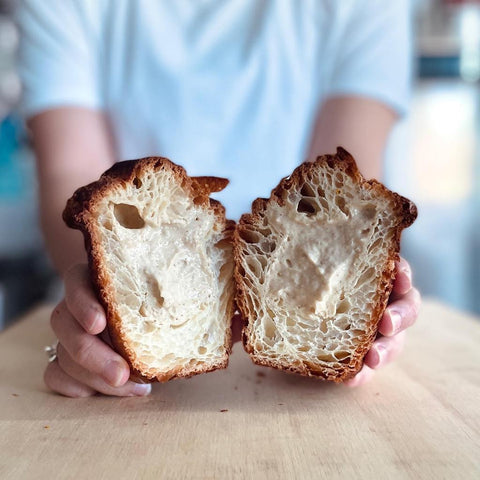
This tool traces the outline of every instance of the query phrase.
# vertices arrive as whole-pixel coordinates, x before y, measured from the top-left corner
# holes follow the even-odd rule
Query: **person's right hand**
[[[65,275],[65,298],[55,308],[51,316],[51,326],[58,339],[57,354],[56,360],[48,364],[44,376],[45,383],[52,390],[69,397],[86,397],[98,393],[117,396],[147,396],[151,390],[151,384],[138,384],[129,380],[130,370],[126,361],[111,348],[101,337],[107,338],[105,312],[96,298],[89,279],[87,265],[81,264],[70,268]]]

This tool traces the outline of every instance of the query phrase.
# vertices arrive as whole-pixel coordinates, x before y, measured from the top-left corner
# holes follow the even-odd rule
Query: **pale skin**
[[[48,249],[55,266],[64,279],[65,297],[54,310],[51,317],[51,325],[59,341],[57,360],[46,367],[44,379],[48,387],[61,394],[72,397],[85,397],[99,393],[118,396],[148,395],[151,386],[138,384],[129,380],[130,372],[127,362],[111,348],[107,338],[105,313],[96,298],[88,278],[85,253],[81,234],[66,227],[61,218],[61,213],[67,200],[76,188],[96,179],[116,161],[112,138],[106,118],[101,112],[75,107],[65,107],[43,112],[29,120],[38,166],[42,225]],[[319,154],[333,152],[340,144],[353,154],[363,175],[368,178],[380,178],[383,152],[388,135],[396,119],[395,114],[381,103],[357,97],[339,97],[328,99],[320,110],[312,137],[308,158],[313,159]],[[367,354],[362,370],[347,383],[352,387],[368,382],[376,370],[394,359],[402,349],[405,339],[405,329],[415,322],[420,304],[420,295],[412,284],[410,266],[402,259],[396,264],[396,277],[390,301],[379,325],[380,336]],[[233,325],[234,339],[239,340],[240,324]]]

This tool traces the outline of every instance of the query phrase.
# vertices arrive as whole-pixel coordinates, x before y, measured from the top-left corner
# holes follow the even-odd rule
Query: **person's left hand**
[[[376,339],[364,360],[364,365],[357,375],[344,383],[349,386],[354,387],[367,383],[373,376],[374,370],[383,366],[393,360],[403,348],[405,340],[405,329],[409,327],[416,321],[421,301],[420,295],[417,289],[413,287],[410,267],[404,258],[400,258],[396,265],[396,276],[389,302],[381,320],[379,326],[380,337]]]

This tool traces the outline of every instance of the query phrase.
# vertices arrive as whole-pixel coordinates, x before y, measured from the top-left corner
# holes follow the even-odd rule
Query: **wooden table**
[[[157,386],[149,398],[111,398],[69,399],[48,392],[41,381],[46,362],[43,346],[52,342],[53,336],[48,327],[49,307],[39,308],[0,336],[0,479],[164,478],[171,479],[334,479],[339,478],[375,480],[379,478],[444,479],[480,478],[480,321],[433,302],[425,302],[419,321],[411,330],[406,351],[397,363],[382,370],[370,385],[355,389],[324,383],[254,366],[238,344],[235,348],[229,369]]]

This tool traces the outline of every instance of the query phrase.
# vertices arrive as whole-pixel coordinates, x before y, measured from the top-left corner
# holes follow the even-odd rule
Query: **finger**
[[[402,258],[396,263],[396,275],[393,287],[392,293],[394,297],[405,295],[412,287],[412,274],[410,266],[406,260]]]
[[[94,335],[99,333],[105,329],[106,325],[106,318],[104,310],[98,301],[92,288],[88,274],[88,270],[86,265],[76,265],[68,270],[65,276],[65,300],[68,308],[80,325],[89,333]]]
[[[359,373],[355,374],[357,375],[351,379],[343,383],[349,387],[357,387],[365,384],[369,382],[373,378],[374,374],[374,370],[370,368],[366,365],[363,366]]]
[[[404,331],[392,337],[382,337],[375,341],[370,350],[367,354],[364,361],[366,365],[372,369],[376,369],[385,365],[395,359],[402,350],[405,342],[406,333]]]
[[[56,392],[66,396],[75,398],[84,397],[88,397],[94,395],[96,391],[72,378],[67,373],[62,370],[57,361],[48,364],[44,374],[44,381],[47,387]]]
[[[383,335],[390,337],[409,327],[416,321],[420,307],[421,299],[419,292],[416,288],[412,288],[408,293],[391,303],[385,311],[379,325],[379,332]]]
[[[92,389],[106,395],[119,396],[143,396],[148,395],[151,391],[151,384],[140,384],[130,381],[119,387],[114,387],[110,385],[101,377],[86,370],[74,361],[63,346],[60,343],[57,348],[57,353],[59,366],[71,377],[82,384],[86,385]]]
[[[125,360],[97,337],[86,333],[67,309],[65,303],[61,302],[54,310],[51,319],[51,326],[60,342],[65,348],[74,361],[90,372],[97,374],[103,377],[107,383],[113,386],[119,386],[124,384],[128,380],[130,373],[129,367]]]

